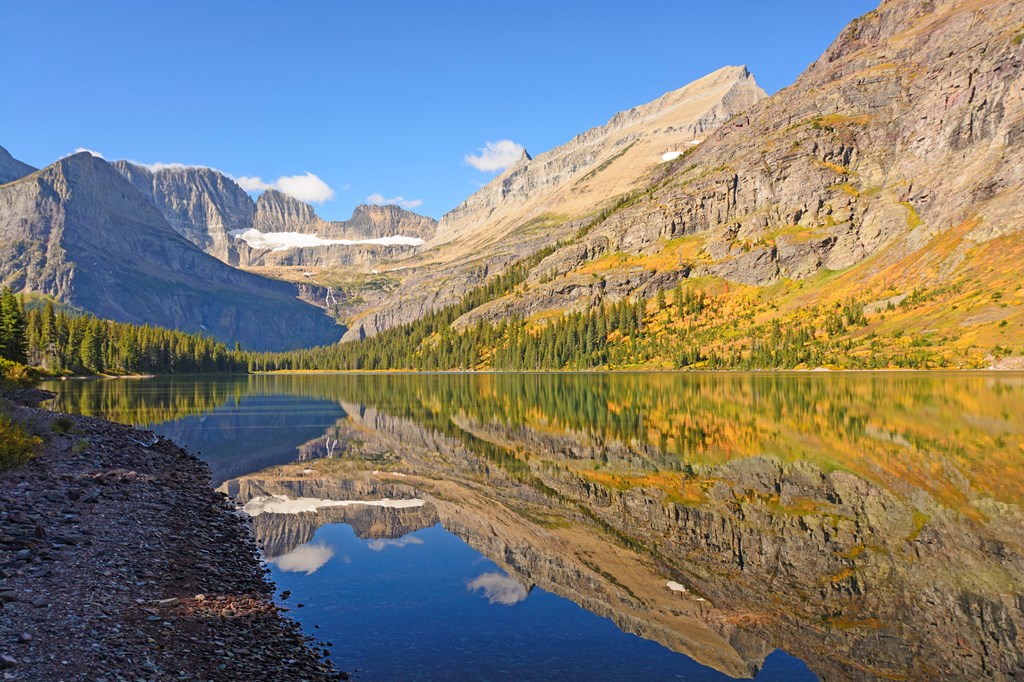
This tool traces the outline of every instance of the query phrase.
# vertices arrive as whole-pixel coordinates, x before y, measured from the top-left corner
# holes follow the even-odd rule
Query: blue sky
[[[849,20],[875,8],[874,0],[697,3],[682,1],[552,0],[502,3],[479,0],[288,2],[30,1],[0,0],[0,144],[26,163],[42,166],[81,147],[99,151],[108,159],[205,165],[268,185],[290,176],[297,192],[322,200],[329,191],[305,175],[312,172],[334,195],[315,206],[326,219],[344,219],[366,198],[401,199],[418,211],[438,218],[494,176],[465,162],[489,141],[512,140],[535,154],[554,147],[622,110],[651,100],[724,65],[745,63],[768,93],[789,85],[828,45]]]

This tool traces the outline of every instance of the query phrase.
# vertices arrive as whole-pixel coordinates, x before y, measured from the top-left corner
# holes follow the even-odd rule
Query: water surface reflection
[[[63,383],[60,387],[64,407],[173,429],[191,420],[242,412],[218,426],[231,444],[225,457],[201,448],[238,500],[332,500],[339,503],[253,517],[266,553],[280,579],[325,580],[353,557],[324,539],[347,528],[366,553],[389,559],[430,549],[419,532],[457,536],[491,564],[460,575],[459,592],[495,609],[515,610],[541,594],[559,596],[727,676],[747,677],[793,661],[768,655],[781,648],[799,657],[824,679],[1014,679],[1024,668],[1024,466],[1024,377],[1015,374],[902,374],[388,375],[253,376],[227,380]],[[261,400],[279,401],[246,429],[243,414]],[[418,506],[348,504],[384,500],[423,500]],[[264,471],[250,471],[273,462],[251,453],[297,461]],[[211,438],[198,425],[180,438]],[[318,417],[289,430],[292,417]],[[274,434],[261,435],[260,419]]]

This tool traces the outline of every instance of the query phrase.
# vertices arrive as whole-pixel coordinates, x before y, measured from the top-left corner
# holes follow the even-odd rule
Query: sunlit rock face
[[[112,166],[128,180],[145,197],[152,203],[174,229],[205,252],[225,262],[230,262],[233,246],[229,232],[250,227],[256,217],[252,199],[237,183],[214,169],[190,166],[171,167],[152,169],[123,160],[113,162]]]
[[[529,219],[529,211],[543,204],[545,210],[556,213],[571,213],[573,208],[588,207],[628,189],[640,180],[643,174],[657,165],[668,150],[689,149],[731,118],[764,98],[765,94],[745,67],[729,65],[652,101],[615,114],[606,124],[584,131],[567,143],[533,157],[524,152],[521,158],[480,190],[441,218],[436,237],[437,244],[464,239],[478,240],[485,230],[493,238]]]
[[[627,297],[650,296],[687,278],[713,278],[758,287],[808,280],[853,268],[849,291],[884,290],[897,278],[903,293],[1018,272],[1022,219],[1018,197],[1024,181],[1024,102],[1019,96],[1024,74],[1013,27],[1024,24],[1024,6],[1018,2],[990,0],[977,3],[889,1],[845,27],[825,52],[791,86],[762,99],[737,67],[720,70],[678,92],[698,85],[717,109],[735,114],[698,133],[692,129],[695,119],[671,121],[672,110],[654,102],[617,115],[607,126],[583,134],[565,146],[516,163],[442,219],[429,256],[403,263],[399,290],[364,301],[354,313],[349,339],[373,334],[459,300],[469,288],[544,248],[558,247],[534,267],[523,290],[481,306],[464,320],[465,324],[578,310]],[[639,135],[615,128],[650,108],[655,126]],[[597,131],[607,131],[606,147],[586,144]],[[687,132],[678,138],[662,137],[671,128]],[[1017,286],[1015,273],[994,279]],[[712,81],[731,86],[727,91],[709,87]],[[605,257],[624,254],[625,265]],[[825,287],[816,291],[825,300],[832,292]]]

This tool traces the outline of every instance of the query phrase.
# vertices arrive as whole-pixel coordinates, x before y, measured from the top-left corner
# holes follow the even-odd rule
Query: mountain
[[[665,154],[687,154],[713,130],[766,96],[747,69],[741,66],[723,68],[651,102],[614,115],[608,123],[581,133],[565,144],[533,158],[525,151],[519,160],[453,210],[441,217],[435,237],[427,243],[421,259],[406,259],[401,265],[402,287],[397,295],[384,298],[366,291],[361,307],[351,311],[349,338],[359,338],[415,318],[435,308],[456,301],[468,289],[521,258],[570,235],[578,229],[572,219],[598,211],[610,197],[620,196],[644,184],[646,175],[660,165]]]
[[[378,239],[396,236],[404,236],[426,240],[432,239],[437,232],[438,222],[431,218],[417,214],[394,205],[371,205],[358,205],[353,211],[352,217],[347,221],[328,223],[323,236],[334,238],[363,239]]]
[[[395,206],[357,206],[350,220],[328,222],[318,217],[313,206],[274,189],[265,189],[255,201],[231,178],[215,169],[174,164],[153,168],[122,160],[113,163],[114,167],[154,204],[170,225],[180,234],[207,253],[230,265],[256,268],[270,266],[335,266],[376,263],[382,259],[402,258],[412,254],[420,241],[433,237],[438,222]],[[410,237],[387,244],[346,244],[328,243],[332,240],[363,241],[391,237]],[[262,236],[276,233],[295,233],[311,236],[315,239],[280,238],[268,245]],[[249,230],[259,233],[240,234]]]
[[[277,190],[269,189],[261,193],[255,204],[255,215],[250,226],[263,233],[280,232],[296,232],[314,234],[323,229],[324,222],[316,214],[312,206]]]
[[[317,308],[298,300],[294,286],[236,270],[199,250],[170,226],[150,198],[141,193],[108,163],[87,153],[79,153],[61,160],[37,172],[0,187],[0,281],[18,290],[46,293],[104,318],[208,333],[227,342],[239,341],[249,349],[284,349],[337,340],[340,329]],[[201,202],[189,207],[164,202],[164,208],[200,211]]]
[[[172,165],[153,169],[123,160],[112,162],[113,167],[120,173],[145,197],[154,204],[166,221],[180,234],[207,253],[227,262],[231,262],[232,240],[228,233],[234,230],[246,229],[252,225],[255,213],[253,202],[247,193],[232,180],[214,169],[201,167]]]
[[[732,117],[764,98],[765,94],[744,66],[723,68],[649,103],[618,113],[605,125],[590,129],[563,145],[532,158],[525,151],[518,161],[460,205],[442,217],[435,244],[462,239],[496,238],[532,217],[531,211],[570,215],[590,210],[609,196],[624,192],[641,182],[644,174],[660,162],[665,154],[684,153]]]
[[[566,203],[550,202],[531,168],[547,166],[545,155],[519,162],[441,221],[436,249],[390,273],[401,282],[386,298],[370,299],[350,313],[350,338],[365,336],[458,300],[465,292],[534,253],[542,254],[518,287],[466,314],[457,327],[521,315],[537,323],[608,302],[653,296],[681,284],[714,300],[714,319],[684,320],[649,309],[653,332],[675,338],[690,328],[700,332],[699,348],[749,355],[770,319],[817,333],[827,326],[829,311],[849,301],[868,318],[833,337],[850,343],[845,355],[877,354],[878,338],[906,339],[883,345],[923,366],[987,364],[1024,335],[1019,265],[1024,255],[1024,207],[1018,197],[1024,182],[1024,104],[1019,96],[1024,78],[1024,4],[1002,0],[914,3],[890,1],[851,23],[793,85],[761,101],[743,100],[749,107],[711,131],[692,133],[701,142],[681,151],[676,143],[651,148],[684,153],[623,174],[620,193],[573,204],[574,196],[625,161],[643,141],[559,186]],[[559,177],[557,167],[537,177]]]
[[[30,174],[37,169],[12,157],[10,153],[2,147],[0,147],[0,184],[2,184],[16,180]]]

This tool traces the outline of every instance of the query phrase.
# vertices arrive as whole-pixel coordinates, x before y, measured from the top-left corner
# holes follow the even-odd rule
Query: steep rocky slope
[[[687,158],[672,163],[654,177],[647,197],[603,223],[591,239],[607,238],[610,250],[638,251],[652,248],[661,240],[696,234],[706,240],[699,252],[708,263],[704,271],[736,281],[764,285],[786,278],[804,278],[821,268],[842,271],[890,248],[883,261],[893,262],[927,246],[934,237],[970,223],[961,236],[976,244],[1019,231],[1023,214],[1012,192],[1024,182],[1021,145],[1024,120],[1021,91],[1024,57],[1019,37],[1024,11],[1019,3],[990,0],[917,4],[891,2],[851,24],[794,85],[750,110],[745,117],[726,126]]]
[[[466,290],[517,259],[572,235],[578,228],[573,219],[588,215],[607,203],[608,199],[642,187],[648,174],[662,163],[663,154],[689,153],[710,132],[766,96],[745,67],[725,67],[651,102],[617,114],[606,124],[586,131],[563,145],[532,158],[524,152],[522,158],[440,220],[436,235],[416,257],[404,260],[396,266],[405,285],[399,296],[381,300],[370,293],[362,306],[351,311],[350,338],[358,338],[417,317],[434,308],[458,299]]]
[[[233,179],[214,169],[194,166],[168,165],[154,169],[126,161],[116,161],[112,165],[153,203],[174,229],[205,252],[231,265],[243,267],[280,266],[332,266],[373,263],[383,258],[400,258],[416,252],[409,245],[397,244],[383,250],[377,245],[347,244],[315,244],[282,248],[255,248],[238,235],[243,231],[253,229],[261,233],[295,233],[314,236],[322,239],[359,241],[399,236],[427,239],[433,236],[437,223],[433,219],[415,214],[396,206],[357,206],[350,220],[329,222],[321,219],[312,206],[275,189],[266,189],[255,201]]]
[[[233,269],[200,250],[173,230],[153,204],[107,163],[85,152],[61,160],[38,172],[0,187],[0,281],[16,289],[49,294],[104,318],[176,328],[191,332],[205,331],[227,342],[239,341],[248,348],[282,349],[336,340],[340,330],[320,309],[298,300],[294,287]]]
[[[404,267],[399,293],[351,311],[351,336],[370,334],[457,299],[466,289],[517,259],[561,239],[561,247],[537,266],[523,288],[469,315],[465,321],[558,313],[637,295],[651,296],[686,279],[701,287],[709,281],[751,285],[782,320],[806,306],[857,297],[882,308],[915,292],[947,304],[909,315],[906,324],[915,329],[966,330],[964,343],[992,343],[998,336],[979,325],[1000,323],[1015,310],[981,305],[991,291],[1015,291],[1024,212],[1016,196],[1024,181],[1022,94],[1024,5],[1004,0],[973,0],[969,2],[888,3],[852,23],[794,85],[751,106],[675,159],[658,165],[614,202],[594,200],[573,214],[537,213],[496,244],[484,245],[507,228],[489,197],[543,157],[508,170],[499,185],[469,199],[459,212],[480,204],[479,219],[460,231],[450,227],[454,217],[443,219],[438,233],[459,238]],[[458,243],[479,244],[472,258],[446,258]],[[613,161],[595,180],[623,161]],[[960,313],[940,319],[950,308]]]
[[[420,215],[393,205],[369,205],[358,205],[353,211],[352,217],[346,221],[335,221],[328,223],[324,232],[325,237],[340,239],[376,239],[395,236],[405,236],[428,240],[434,237],[439,223],[430,217]]]
[[[12,157],[10,153],[2,147],[0,147],[0,184],[11,182],[34,172],[36,169]]]
[[[588,211],[608,197],[628,190],[643,180],[643,175],[661,161],[663,155],[687,151],[730,118],[763,98],[765,94],[745,67],[725,67],[653,101],[617,114],[605,125],[588,130],[565,144],[532,158],[525,151],[521,159],[441,219],[435,244],[463,240],[472,242],[491,241],[542,212],[569,216]]]
[[[233,181],[214,169],[191,166],[171,166],[153,170],[124,160],[112,162],[113,167],[127,179],[145,197],[152,202],[167,221],[176,231],[207,253],[229,263],[233,242],[228,233],[233,230],[246,229],[252,225],[255,212],[252,200],[244,190]]]

